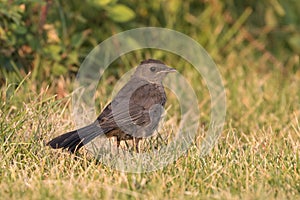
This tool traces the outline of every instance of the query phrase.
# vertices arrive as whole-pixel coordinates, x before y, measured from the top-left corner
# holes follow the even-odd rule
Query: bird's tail
[[[77,151],[83,146],[92,140],[96,137],[105,133],[101,128],[94,123],[87,126],[74,131],[68,132],[57,137],[48,142],[47,145],[51,146],[52,148],[57,149],[61,148],[66,149],[71,152],[73,153]]]

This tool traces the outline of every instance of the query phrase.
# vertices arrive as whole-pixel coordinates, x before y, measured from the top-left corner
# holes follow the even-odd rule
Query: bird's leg
[[[139,141],[142,139],[140,138],[135,138],[133,139],[135,144],[135,149],[138,154],[139,152]]]
[[[119,154],[120,141],[121,141],[120,137],[117,137],[117,151]]]

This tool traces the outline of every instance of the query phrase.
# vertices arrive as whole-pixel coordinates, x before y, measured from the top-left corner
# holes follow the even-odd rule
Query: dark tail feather
[[[73,153],[77,151],[83,146],[92,140],[96,137],[105,133],[101,128],[93,123],[93,124],[87,126],[74,131],[68,132],[57,137],[48,142],[47,145],[51,146],[52,148],[57,149],[61,148],[66,149],[71,152]]]

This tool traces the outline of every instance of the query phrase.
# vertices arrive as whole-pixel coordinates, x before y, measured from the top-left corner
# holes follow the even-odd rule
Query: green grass
[[[63,151],[50,149],[43,144],[54,136],[62,133],[73,128],[69,96],[59,100],[51,94],[55,93],[46,87],[41,91],[36,91],[32,87],[36,84],[30,81],[30,75],[18,86],[8,84],[1,88],[0,137],[1,144],[0,149],[0,199],[7,199],[118,199],[164,199],[168,198],[177,199],[273,199],[300,198],[300,126],[299,121],[300,111],[299,102],[300,92],[299,88],[300,82],[299,73],[287,73],[281,68],[266,69],[267,63],[256,64],[251,57],[243,60],[236,58],[232,55],[219,67],[226,87],[227,103],[227,113],[225,126],[219,141],[208,156],[199,157],[199,151],[202,140],[200,134],[186,154],[164,168],[153,172],[137,174],[118,172],[98,162],[83,150],[75,156]],[[202,91],[199,97],[199,106],[204,107],[201,111],[204,121],[209,121],[209,102],[206,97],[206,91]],[[100,94],[108,97],[111,89],[101,88]],[[170,124],[174,123],[178,120],[171,117],[166,122]],[[171,106],[176,101],[172,97],[167,104]],[[189,77],[189,72],[181,71]],[[208,124],[203,123],[204,131]],[[246,67],[252,63],[254,67]],[[174,116],[177,112],[170,111]],[[250,50],[245,47],[244,51]]]
[[[184,75],[193,87],[198,98],[201,113],[199,133],[194,143],[185,154],[162,169],[152,172],[137,174],[120,172],[112,169],[96,160],[84,150],[75,155],[62,151],[51,149],[44,144],[55,136],[73,129],[74,125],[71,111],[72,75],[56,77],[51,75],[49,62],[41,62],[47,78],[43,79],[40,73],[33,72],[28,74],[21,70],[8,71],[1,68],[2,76],[1,83],[6,82],[0,89],[0,199],[170,199],[300,199],[300,80],[299,57],[296,52],[288,56],[287,46],[278,48],[278,52],[285,52],[283,56],[277,58],[265,48],[266,35],[258,33],[255,38],[243,24],[251,13],[256,10],[246,9],[236,20],[232,20],[227,13],[220,12],[221,7],[216,4],[213,10],[209,6],[205,12],[197,12],[193,14],[186,14],[184,18],[191,25],[176,23],[178,15],[167,15],[168,27],[183,31],[200,43],[204,45],[217,64],[226,90],[226,119],[224,128],[218,142],[208,156],[200,157],[200,149],[202,142],[202,134],[206,132],[210,121],[210,97],[204,80],[191,66],[178,56],[159,50],[142,50],[122,56],[112,64],[116,67],[105,74],[95,95],[98,113],[109,100],[117,80],[132,66],[136,66],[142,59],[152,57],[161,59]],[[165,124],[167,128],[162,131],[162,137],[142,141],[142,150],[151,149],[154,143],[158,147],[165,142],[161,139],[169,134],[170,127],[178,125],[180,120],[178,103],[174,95],[169,92],[167,106],[168,113]],[[156,22],[154,14],[150,20]],[[253,31],[262,32],[261,28]],[[154,23],[155,27],[162,25]]]

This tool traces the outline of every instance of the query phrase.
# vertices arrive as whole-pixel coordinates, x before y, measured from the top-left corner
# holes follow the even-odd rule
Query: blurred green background
[[[243,1],[235,0],[226,1],[216,0],[183,1],[177,0],[159,1],[155,0],[149,2],[130,0],[126,1],[110,0],[88,0],[84,2],[77,0],[72,1],[52,0],[10,0],[6,1],[0,0],[0,85],[19,82],[31,71],[30,79],[48,85],[52,88],[57,87],[58,79],[66,79],[74,77],[81,63],[87,54],[98,44],[112,35],[132,28],[152,26],[170,28],[188,35],[200,43],[208,52],[220,67],[230,67],[229,59],[239,59],[242,67],[243,60],[248,58],[252,60],[253,66],[260,65],[258,68],[262,71],[269,70],[278,67],[291,73],[296,73],[299,67],[300,41],[300,19],[299,14],[300,2],[296,0],[273,0],[253,1],[247,0]],[[43,84],[37,84],[35,88],[39,89]]]

